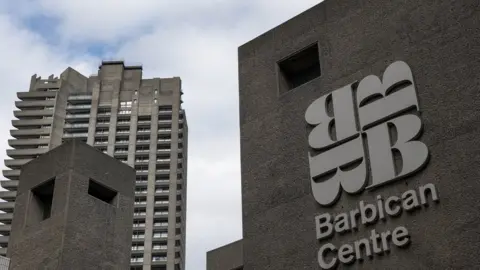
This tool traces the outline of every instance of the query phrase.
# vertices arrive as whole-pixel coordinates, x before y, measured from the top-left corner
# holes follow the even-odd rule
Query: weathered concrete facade
[[[478,0],[386,1],[327,0],[239,48],[239,65],[244,269],[317,269],[338,267],[342,269],[474,269],[480,267],[480,205],[477,200],[480,189],[480,90],[480,45],[480,8]],[[386,147],[391,157],[379,160],[387,166],[377,166],[376,151],[362,152],[358,159],[338,161],[356,153],[345,145],[352,142],[344,125],[346,117],[353,112],[352,129],[365,144],[358,149],[373,149],[382,143],[378,140],[370,141],[372,129],[386,125],[381,121],[363,127],[363,110],[393,99],[382,113],[408,102],[399,96],[413,89],[417,95],[410,95],[408,110],[399,110],[387,120],[390,129]],[[393,164],[395,172],[390,182],[372,188],[380,171]],[[371,220],[353,210],[362,212],[367,204],[375,204],[377,215]],[[428,158],[414,165],[418,158],[407,153],[428,149]],[[374,237],[370,240],[372,230],[385,233],[386,246]],[[386,91],[375,98],[364,99],[368,94]],[[403,136],[405,130],[414,131],[420,136]],[[420,147],[395,147],[409,144],[412,139]],[[350,100],[349,105],[359,103],[351,107],[340,104],[342,99]],[[335,224],[334,233],[330,233],[327,223]],[[325,194],[324,190],[333,190],[336,194]],[[365,164],[367,171],[357,172]],[[315,163],[321,155],[323,163]],[[323,202],[324,195],[333,195]],[[306,50],[309,57],[301,56]],[[350,218],[353,214],[356,226]]]
[[[132,226],[135,178],[135,171],[130,167],[82,142],[71,140],[23,166],[17,195],[8,256],[11,260],[9,269],[129,269]]]
[[[243,266],[243,243],[241,239],[237,241],[208,252],[207,255],[207,270],[241,270]]]
[[[184,269],[185,251],[188,128],[185,111],[182,107],[182,85],[179,77],[167,78],[143,78],[143,67],[125,65],[123,61],[102,61],[97,74],[88,77],[69,67],[58,77],[50,76],[46,78],[32,76],[29,92],[17,92],[18,99],[14,115],[17,119],[12,121],[13,128],[10,133],[14,139],[9,140],[9,144],[13,149],[6,150],[10,159],[5,159],[5,164],[9,169],[3,171],[4,177],[10,180],[0,182],[3,188],[9,190],[0,192],[0,197],[7,202],[0,202],[0,222],[5,224],[0,226],[0,255],[6,254],[15,199],[22,165],[61,144],[64,139],[77,138],[136,169],[136,180],[133,224],[132,260],[132,270],[145,269],[171,270]]]

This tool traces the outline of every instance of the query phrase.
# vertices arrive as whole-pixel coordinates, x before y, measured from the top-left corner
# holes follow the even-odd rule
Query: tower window
[[[32,190],[34,207],[31,208],[36,212],[36,216],[38,216],[40,221],[47,219],[51,216],[51,211],[53,199],[53,195],[55,183],[55,178],[48,181],[33,189]]]
[[[92,196],[109,204],[113,204],[114,200],[117,196],[117,192],[103,185],[92,180],[89,180],[88,194]]]
[[[320,76],[321,72],[319,58],[319,51],[318,44],[314,44],[292,55],[285,59],[278,62],[278,69],[279,91],[281,95],[286,92],[310,81]]]

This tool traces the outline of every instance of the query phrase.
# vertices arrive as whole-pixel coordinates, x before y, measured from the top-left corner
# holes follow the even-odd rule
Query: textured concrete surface
[[[15,269],[129,269],[130,261],[130,248],[132,236],[132,225],[135,173],[132,168],[81,142],[72,140],[67,142],[25,165],[22,169],[16,202],[8,254],[11,259],[10,268]],[[55,178],[51,216],[44,220],[32,219],[32,207],[36,205],[32,200],[32,188]],[[90,179],[117,192],[116,198],[110,204],[88,194]]]
[[[58,78],[51,75],[46,79],[34,75],[31,79],[30,91],[16,93],[20,101],[15,102],[20,108],[14,112],[16,117],[22,116],[20,120],[13,120],[14,127],[24,126],[22,129],[14,129],[10,131],[14,139],[8,141],[13,148],[6,151],[11,158],[5,161],[8,169],[3,172],[4,176],[12,181],[0,181],[1,186],[13,192],[2,192],[1,197],[10,201],[4,203],[0,202],[0,207],[8,211],[1,216],[5,223],[10,223],[17,186],[22,163],[60,145],[64,137],[74,137],[81,138],[98,149],[127,162],[132,167],[138,166],[138,151],[141,145],[148,146],[142,142],[137,144],[137,139],[150,141],[147,153],[149,170],[147,175],[139,174],[139,178],[145,177],[146,183],[139,181],[137,186],[147,188],[146,205],[136,205],[135,210],[146,210],[146,215],[141,219],[146,227],[138,228],[145,232],[142,252],[136,251],[136,257],[143,255],[143,262],[131,263],[137,269],[149,269],[153,266],[162,268],[165,264],[168,270],[184,269],[185,264],[186,230],[186,200],[188,145],[188,130],[186,113],[182,106],[182,83],[180,77],[142,79],[142,67],[125,65],[124,61],[102,61],[98,73],[87,77],[71,68],[67,68]],[[167,250],[152,250],[154,230],[168,230],[168,238],[162,243],[168,246]],[[161,220],[168,223],[167,229],[155,227],[155,210],[168,211],[170,218]],[[157,182],[160,176],[155,169],[170,169],[169,182]],[[6,255],[9,236],[0,236],[0,255]],[[36,106],[50,106],[49,110],[27,110],[19,109],[32,104]],[[54,116],[48,119],[22,119],[26,116]],[[166,187],[171,195],[155,193],[156,189]],[[142,134],[135,132],[140,128],[149,128],[152,132]],[[159,205],[154,201],[168,199],[171,204]],[[157,162],[157,157],[171,160],[167,163]],[[119,135],[119,129],[132,131],[128,134]],[[170,141],[158,141],[162,136],[171,137]],[[115,153],[116,149],[127,149],[128,153]],[[69,106],[78,105],[85,107],[80,111]],[[145,194],[139,193],[136,199],[143,200]],[[78,95],[84,96],[83,101],[75,100]],[[123,102],[130,102],[132,107],[125,107]],[[49,148],[37,148],[40,144]],[[159,260],[159,257],[167,257],[167,260]],[[30,145],[25,149],[19,145]],[[97,132],[109,131],[103,135]],[[141,119],[148,122],[137,123]],[[38,139],[24,136],[31,135]],[[34,128],[43,125],[42,129]],[[3,234],[9,235],[9,230]],[[161,123],[157,120],[166,120]],[[98,144],[103,140],[107,142]]]
[[[207,270],[233,270],[242,269],[243,263],[243,243],[241,239],[237,241],[229,244],[207,252],[207,260],[206,262],[207,266]]]
[[[339,268],[365,269],[480,269],[480,206],[477,199],[480,189],[480,78],[480,30],[480,3],[475,0],[402,1],[364,0],[327,0],[315,7],[240,47],[239,52],[239,69],[244,255],[244,269],[318,269],[317,252],[323,243],[316,240],[314,217],[325,212],[335,214],[355,208],[359,200],[373,201],[379,193],[383,196],[398,195],[407,190],[429,183],[436,184],[441,202],[412,214],[404,213],[398,218],[380,222],[371,227],[363,227],[357,232],[337,235],[329,241],[339,246],[368,236],[371,229],[381,231],[402,225],[408,228],[412,243],[405,249],[392,248],[391,253]],[[420,104],[424,132],[420,140],[428,146],[431,156],[428,165],[418,174],[374,190],[356,195],[342,194],[340,201],[330,208],[322,207],[316,203],[311,193],[308,158],[307,127],[304,118],[306,108],[316,99],[332,91],[372,74],[381,76],[387,66],[398,60],[405,61],[412,69]],[[276,61],[318,41],[322,73],[320,77],[279,96],[277,82]]]

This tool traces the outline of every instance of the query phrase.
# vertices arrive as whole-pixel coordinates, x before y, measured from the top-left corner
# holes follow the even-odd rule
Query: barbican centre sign
[[[386,231],[376,231],[375,224],[380,220],[384,220],[400,215],[404,212],[421,211],[422,207],[437,202],[439,198],[435,184],[431,183],[388,197],[382,196],[380,187],[414,174],[427,165],[429,158],[429,152],[427,146],[419,140],[422,131],[422,122],[415,84],[410,67],[405,62],[397,61],[387,67],[382,78],[372,75],[366,77],[358,83],[353,83],[319,98],[308,107],[305,114],[305,120],[312,128],[308,136],[310,176],[313,197],[322,208],[326,210],[338,202],[342,193],[359,194],[365,190],[376,193],[376,200],[367,202],[360,199],[355,208],[335,214],[321,213],[315,217],[316,236],[320,243],[318,254],[318,263],[322,269],[332,269],[340,263],[349,264],[392,251],[392,247],[407,247],[411,241],[407,227],[401,225]],[[337,246],[327,240],[337,234],[356,231],[360,226],[368,226],[371,236]]]

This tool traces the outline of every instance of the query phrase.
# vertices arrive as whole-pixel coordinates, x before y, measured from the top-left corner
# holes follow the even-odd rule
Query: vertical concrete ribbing
[[[177,217],[176,205],[177,199],[177,182],[178,150],[178,132],[179,122],[180,100],[180,91],[181,87],[179,79],[174,79],[175,83],[172,90],[172,114],[171,137],[170,176],[169,197],[168,230],[167,253],[167,270],[175,270],[176,229]]]
[[[105,82],[111,83],[112,96],[111,111],[109,129],[108,139],[107,154],[113,156],[114,154],[116,135],[118,113],[120,102],[120,90],[122,85],[123,77],[123,64],[120,69],[116,70],[115,75],[111,77],[109,75],[108,81],[106,80]],[[102,76],[102,84],[104,83],[105,77]],[[111,68],[108,65],[107,68]]]
[[[92,145],[94,145],[96,128],[98,110],[98,106],[100,101],[100,81],[96,81],[93,86],[92,93],[92,99],[91,104],[90,117],[88,131],[87,144]]]
[[[144,256],[144,270],[150,270],[152,261],[152,252],[153,230],[154,217],[155,199],[156,167],[157,151],[158,129],[158,106],[154,104],[152,99],[151,110],[151,121],[150,128],[151,132],[150,139],[149,167],[148,177],[147,196],[146,220],[145,233]],[[160,83],[155,80],[154,83],[154,88]]]

